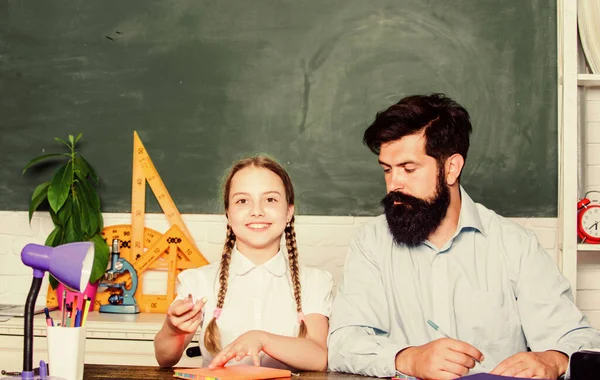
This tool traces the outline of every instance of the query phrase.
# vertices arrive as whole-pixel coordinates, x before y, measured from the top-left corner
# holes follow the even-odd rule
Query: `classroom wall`
[[[35,213],[30,228],[28,224],[26,212],[0,212],[0,260],[4,263],[0,267],[0,303],[23,303],[31,281],[31,270],[21,263],[19,255],[23,246],[29,242],[43,243],[46,236],[52,231],[52,220],[42,213]],[[331,272],[338,284],[342,277],[343,265],[349,242],[361,224],[371,218],[365,217],[332,217],[298,216],[296,226],[301,262],[307,265],[323,268]],[[184,215],[184,220],[194,237],[199,248],[209,261],[213,262],[219,259],[225,233],[225,218],[220,215]],[[557,260],[557,220],[553,218],[514,218],[513,220],[535,232],[541,244],[551,257]],[[144,276],[144,292],[160,294],[166,292],[166,274],[152,271]],[[594,297],[600,301],[600,286],[594,291],[585,290],[586,312],[595,325],[600,329],[600,310],[594,310]],[[146,226],[162,232],[168,230],[168,223],[164,215],[148,213]],[[580,271],[581,282],[592,287],[595,278],[600,285],[600,261],[595,273],[593,270]],[[130,214],[105,214],[105,225],[130,224]]]
[[[0,211],[0,303],[23,303],[31,282],[31,270],[21,263],[19,255],[23,246],[29,242],[42,243],[52,229],[52,223],[48,216],[43,213],[35,213],[30,227],[27,220],[27,212]],[[336,217],[299,216],[296,222],[301,261],[308,265],[321,267],[331,272],[338,283],[341,278],[345,255],[349,241],[359,226],[370,218],[360,217]],[[588,89],[585,106],[586,112],[586,122],[580,148],[583,166],[580,170],[581,191],[600,190],[600,89]],[[578,260],[577,303],[595,327],[600,329],[600,252],[580,252]],[[218,259],[221,251],[225,228],[225,217],[218,215],[184,215],[184,219],[203,254],[212,262]],[[545,250],[558,262],[558,245],[557,220],[553,218],[514,218],[515,221],[535,232]],[[147,274],[145,278],[145,292],[165,293],[165,275],[156,272]],[[151,214],[147,216],[147,226],[162,232],[167,231],[168,225],[164,215]],[[130,224],[130,218],[128,214],[105,214],[105,225]]]
[[[579,146],[580,163],[579,168],[579,196],[583,196],[589,190],[600,191],[600,88],[588,88],[585,96],[581,97],[584,101],[583,107],[585,115]],[[581,309],[589,310],[588,315],[594,314],[597,321],[596,327],[600,327],[600,252],[586,252],[579,252],[578,259],[578,270],[577,283],[578,295],[577,302]],[[600,194],[588,194],[592,199],[600,199]]]

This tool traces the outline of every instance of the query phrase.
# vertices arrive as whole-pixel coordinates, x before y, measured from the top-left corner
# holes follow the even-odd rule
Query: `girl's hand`
[[[254,366],[260,366],[259,354],[265,345],[268,334],[263,331],[257,330],[252,330],[243,334],[230,344],[221,350],[214,358],[208,368],[213,369],[217,367],[222,367],[233,358],[240,362],[245,356],[252,356]]]
[[[191,295],[186,299],[173,302],[168,309],[167,312],[166,324],[173,335],[177,335],[195,333],[202,320],[202,309],[208,299],[205,296],[194,304]]]

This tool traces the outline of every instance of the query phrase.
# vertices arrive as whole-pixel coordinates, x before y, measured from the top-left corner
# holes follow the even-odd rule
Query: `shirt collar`
[[[237,245],[232,250],[230,266],[230,271],[238,276],[242,276],[254,269],[258,267],[262,267],[268,271],[268,272],[277,277],[281,277],[287,273],[287,261],[281,249],[279,250],[277,254],[266,262],[258,266],[252,262],[252,261],[237,250]]]
[[[485,236],[487,236],[480,217],[477,207],[475,203],[470,197],[467,193],[462,186],[460,186],[461,202],[461,206],[459,219],[457,229],[457,235],[464,229],[469,229],[469,228],[477,230]]]

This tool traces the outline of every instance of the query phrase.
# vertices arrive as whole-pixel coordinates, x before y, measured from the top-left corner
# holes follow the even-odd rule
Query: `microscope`
[[[140,309],[136,302],[134,297],[138,284],[138,280],[136,271],[132,265],[126,260],[120,257],[119,248],[119,239],[113,239],[112,244],[110,267],[105,273],[103,278],[98,287],[100,291],[111,290],[113,291],[108,300],[109,304],[99,306],[99,312],[110,313],[133,314],[140,313]],[[131,279],[131,285],[128,290],[125,282],[116,282],[113,280],[125,272],[129,272]]]

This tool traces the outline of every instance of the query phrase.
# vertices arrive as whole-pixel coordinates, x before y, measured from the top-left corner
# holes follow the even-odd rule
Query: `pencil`
[[[63,290],[62,309],[61,323],[64,328],[65,325],[65,321],[66,315],[67,309],[66,311],[67,306],[66,305],[67,291],[65,290]]]
[[[73,310],[74,310],[79,308],[78,301],[78,297],[79,296],[75,295],[73,297]],[[74,315],[73,316],[74,318]]]
[[[89,309],[91,301],[87,296],[88,295],[84,295],[84,305],[83,316],[81,320],[81,326],[84,326],[86,322]]]
[[[76,327],[76,319],[79,308],[78,305],[78,295],[74,295],[73,299],[71,316],[72,320],[71,328],[72,327]]]

